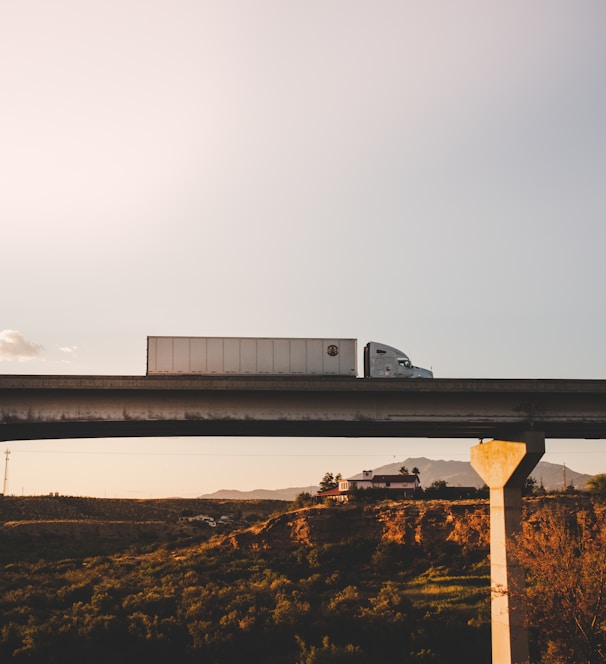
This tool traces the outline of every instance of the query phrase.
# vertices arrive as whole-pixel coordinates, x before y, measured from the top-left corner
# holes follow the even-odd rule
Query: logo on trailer
[[[333,357],[339,354],[339,349],[337,345],[332,344],[328,346],[327,350],[327,354]]]

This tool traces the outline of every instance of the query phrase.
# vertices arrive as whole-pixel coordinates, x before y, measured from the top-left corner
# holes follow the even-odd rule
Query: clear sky
[[[350,337],[393,344],[439,377],[606,378],[606,260],[606,4],[601,0],[418,1],[406,0],[102,0],[4,0],[0,4],[0,373],[145,374],[146,335]],[[327,469],[348,475],[410,456],[467,459],[473,441],[150,439],[109,441],[10,442],[9,492],[21,494],[56,492],[114,497],[194,496],[221,488],[275,488],[316,484]],[[602,441],[548,441],[546,459],[586,473],[606,472]]]

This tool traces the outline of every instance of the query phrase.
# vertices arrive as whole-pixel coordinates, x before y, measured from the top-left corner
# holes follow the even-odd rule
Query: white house
[[[398,491],[399,495],[411,496],[421,487],[418,475],[414,474],[380,475],[375,475],[373,470],[364,470],[360,476],[340,480],[337,488],[328,491],[318,492],[317,496],[323,498],[329,498],[341,502],[347,501],[349,495],[353,490],[368,489],[377,489]]]

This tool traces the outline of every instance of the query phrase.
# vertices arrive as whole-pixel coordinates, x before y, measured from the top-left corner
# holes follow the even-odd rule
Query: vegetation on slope
[[[408,573],[409,563],[396,547],[361,541],[319,546],[288,552],[244,552],[224,547],[175,548],[164,546],[152,553],[65,560],[57,563],[14,563],[4,567],[0,605],[3,625],[0,652],[3,661],[52,662],[124,662],[143,656],[147,661],[198,662],[234,662],[245,652],[249,661],[268,662],[373,661],[380,657],[410,661],[480,661],[487,646],[486,600],[488,592],[486,575],[476,575],[476,602],[463,604],[452,579],[442,601],[430,607]],[[417,596],[424,600],[415,607]],[[460,654],[453,657],[453,645]]]
[[[606,508],[601,500],[595,501],[569,499],[531,511],[525,520],[516,547],[516,556],[527,572],[527,588],[526,592],[534,660],[546,664],[586,663],[595,664],[606,662]]]
[[[0,660],[19,662],[124,662],[143,657],[150,662],[234,662],[245,653],[248,661],[305,664],[324,662],[369,662],[386,657],[395,661],[436,662],[480,661],[488,645],[488,579],[486,565],[458,546],[456,558],[451,558],[450,544],[441,552],[434,541],[429,548],[378,538],[373,527],[343,538],[325,521],[325,529],[308,531],[309,540],[284,547],[235,547],[229,534],[212,537],[210,541],[193,543],[185,540],[130,544],[110,555],[52,557],[6,561],[0,580]],[[432,583],[441,589],[442,602],[428,603],[416,576],[431,572]],[[316,507],[313,513],[334,514],[333,523],[338,523],[342,511]],[[267,541],[267,528],[255,528]],[[471,581],[464,576],[473,569]]]
[[[490,650],[490,618],[485,506],[469,500],[458,504],[414,501],[361,506],[347,510],[320,507],[281,514],[255,527],[194,540],[189,536],[117,542],[110,554],[79,554],[67,543],[63,558],[56,547],[49,556],[41,549],[27,559],[11,553],[12,539],[2,539],[3,557],[0,579],[0,662],[51,663],[126,661],[231,663],[245,657],[250,662],[306,664],[382,661],[459,663],[488,661]],[[519,554],[529,571],[534,663],[603,662],[605,553],[603,507],[585,498],[552,501],[530,500],[525,531],[519,542]]]

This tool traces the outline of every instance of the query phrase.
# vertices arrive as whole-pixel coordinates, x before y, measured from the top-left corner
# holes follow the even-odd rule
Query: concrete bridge
[[[509,439],[522,431],[540,431],[548,438],[606,438],[606,380],[523,380],[437,379],[433,380],[277,377],[51,376],[0,375],[0,440],[138,436],[272,436],[498,438]]]
[[[519,380],[443,379],[421,380],[287,377],[41,376],[0,375],[0,440],[49,439],[136,436],[267,436],[472,438],[492,440],[471,447],[471,463],[490,488],[492,651],[492,664],[524,664],[528,659],[528,636],[520,590],[524,582],[523,572],[511,559],[511,542],[521,525],[523,483],[545,451],[545,438],[606,438],[606,380]]]

